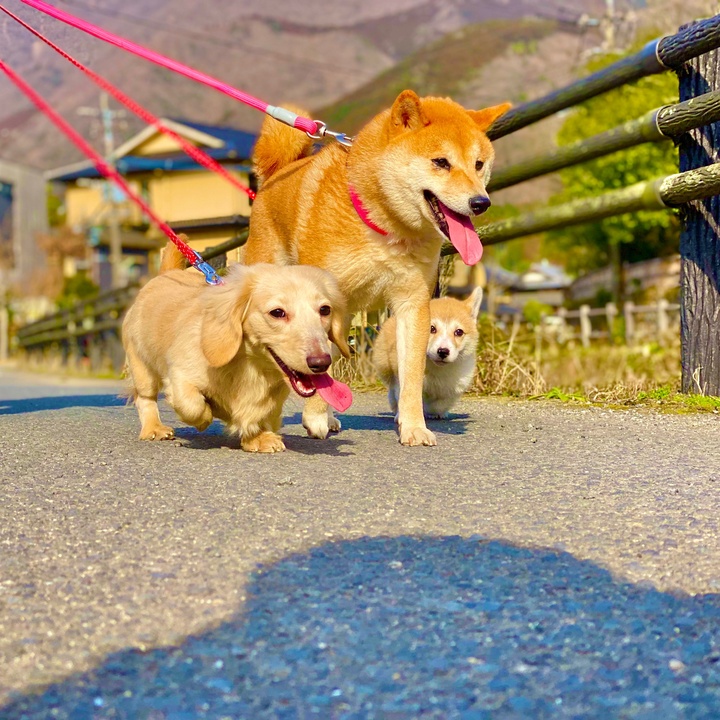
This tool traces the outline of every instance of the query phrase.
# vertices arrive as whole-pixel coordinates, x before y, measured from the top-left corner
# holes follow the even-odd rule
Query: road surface
[[[0,718],[423,718],[527,718],[560,717],[706,718],[720,716],[720,467],[719,418],[713,415],[665,415],[645,410],[616,411],[551,402],[468,398],[447,421],[435,422],[437,448],[401,448],[381,394],[357,394],[340,434],[324,442],[304,438],[297,401],[287,404],[286,453],[270,456],[247,455],[216,423],[202,435],[174,420],[176,442],[140,443],[136,411],[117,398],[118,382],[60,380],[0,368]]]

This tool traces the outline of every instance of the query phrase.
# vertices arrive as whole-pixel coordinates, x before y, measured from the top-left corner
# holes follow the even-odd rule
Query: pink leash
[[[70,62],[85,73],[99,86],[115,97],[122,104],[148,124],[154,126],[157,130],[171,138],[179,144],[186,154],[203,166],[220,175],[238,189],[248,195],[251,199],[255,199],[255,192],[241,183],[213,158],[163,124],[161,120],[127,96],[109,82],[86,67],[32,27],[1,5],[0,10],[12,18]]]
[[[324,123],[300,116],[286,109],[268,104],[211,76],[107,31],[48,4],[42,0],[22,0],[22,2],[42,12],[83,31],[95,37],[217,90],[249,106],[261,111],[286,124],[303,131],[315,139],[320,139],[327,135],[333,137],[343,144],[350,144],[351,139],[341,133],[328,131]]]
[[[182,241],[170,227],[156,215],[143,199],[136,194],[129,186],[123,177],[98,154],[84,139],[77,131],[73,128],[38,94],[19,76],[0,59],[0,68],[27,97],[43,112],[47,115],[88,158],[92,160],[98,171],[106,178],[113,181],[132,201],[136,203],[164,234],[171,240],[194,267],[204,274],[207,282],[214,285],[222,284],[222,281],[213,268],[195,251]]]

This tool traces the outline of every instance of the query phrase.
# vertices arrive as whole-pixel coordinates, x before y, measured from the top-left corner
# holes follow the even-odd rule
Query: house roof
[[[177,232],[190,232],[200,230],[223,228],[244,228],[249,227],[249,217],[240,215],[232,215],[219,217],[195,219],[171,222],[170,224],[172,229]]]
[[[164,123],[175,132],[202,148],[209,156],[218,161],[240,161],[233,166],[243,170],[250,170],[248,161],[257,135],[230,127],[209,125],[176,119],[163,119]],[[182,151],[152,156],[132,154],[139,146],[160,132],[154,127],[148,126],[117,148],[114,160],[117,168],[121,174],[128,174],[150,172],[157,170],[172,171],[199,169],[203,167],[193,160]],[[92,161],[85,161],[46,172],[46,179],[61,182],[70,182],[82,178],[101,178],[100,174]]]
[[[488,281],[516,292],[528,292],[552,289],[564,289],[572,283],[572,279],[564,272],[563,268],[553,265],[546,260],[532,264],[529,270],[523,273],[513,273],[497,265],[488,265],[486,269]]]

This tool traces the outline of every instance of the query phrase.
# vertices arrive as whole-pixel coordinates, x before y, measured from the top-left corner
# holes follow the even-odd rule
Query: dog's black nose
[[[491,205],[491,201],[487,196],[483,195],[473,196],[469,201],[469,205],[471,210],[474,215],[479,215],[485,212]]]
[[[450,350],[446,348],[438,348],[437,353],[438,357],[443,360],[447,358],[450,354]]]
[[[326,353],[325,354],[308,356],[306,360],[308,367],[315,373],[323,373],[327,371],[331,364],[332,360],[330,354]]]

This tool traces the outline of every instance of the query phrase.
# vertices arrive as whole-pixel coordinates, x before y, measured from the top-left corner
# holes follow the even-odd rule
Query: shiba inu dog
[[[430,300],[431,323],[426,355],[426,364],[423,385],[423,409],[426,417],[443,418],[454,404],[471,385],[475,371],[478,336],[477,320],[483,293],[482,288],[476,288],[467,300],[463,301],[448,297]],[[397,413],[398,409],[399,386],[395,318],[391,316],[383,325],[375,341],[373,353],[373,360],[379,376],[388,388],[388,399],[392,412]]]
[[[413,91],[404,90],[390,108],[377,115],[362,129],[349,148],[334,143],[313,155],[313,141],[303,133],[267,117],[253,154],[260,190],[254,204],[244,263],[311,264],[333,272],[352,312],[389,307],[397,322],[399,441],[405,445],[436,445],[435,435],[427,428],[423,414],[422,391],[430,317],[429,302],[437,277],[440,249],[445,238],[450,240],[468,265],[478,263],[483,248],[469,218],[491,206],[486,190],[495,153],[484,131],[511,106],[507,103],[477,111],[467,110],[450,99],[417,96]],[[310,436],[321,438],[341,427],[321,398],[313,398],[306,403],[302,421]]]

